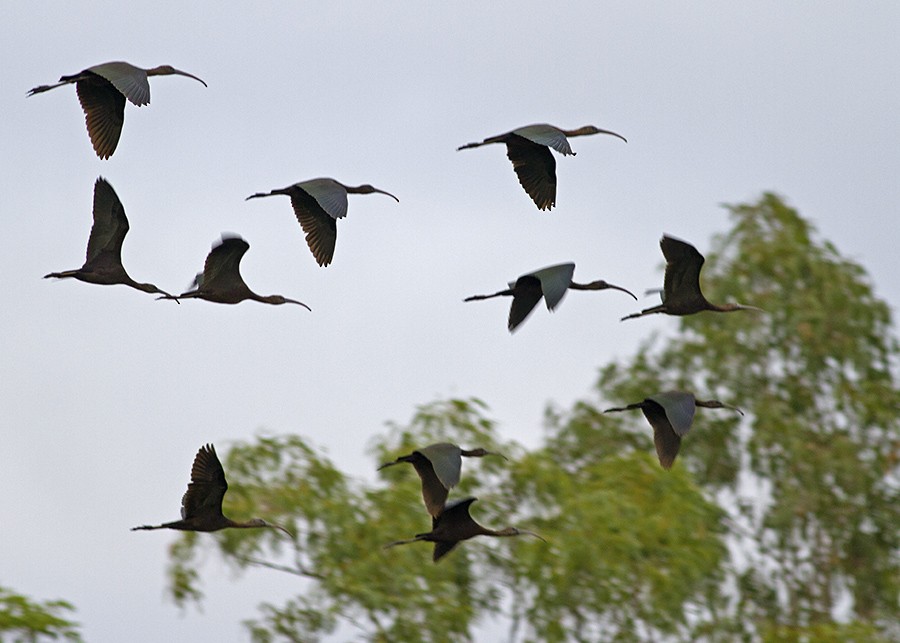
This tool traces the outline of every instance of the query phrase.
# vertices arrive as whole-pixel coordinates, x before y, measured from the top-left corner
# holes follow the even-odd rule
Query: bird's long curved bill
[[[622,287],[611,284],[608,284],[608,288],[618,290],[628,294],[633,297],[633,298],[636,302],[638,299],[632,292]]]
[[[723,404],[723,408],[724,408],[738,412],[740,415],[744,416],[744,412],[740,409],[737,407],[727,405]]]
[[[201,83],[206,87],[208,87],[207,83],[198,77],[186,72],[177,69],[173,69],[172,72],[174,74],[185,76],[196,80]]]
[[[549,542],[544,538],[538,534],[529,530],[519,529],[519,533],[525,535],[530,535],[540,540],[545,543]]]
[[[614,136],[622,140],[627,143],[627,139],[623,136],[615,132],[607,130],[599,129],[598,133],[602,134],[606,134]]]
[[[394,195],[388,192],[375,188],[373,188],[373,191],[379,193],[389,196],[399,203],[399,199]]]
[[[304,303],[292,299],[284,298],[285,303],[291,303],[299,305],[305,308],[309,311],[311,312],[311,308],[307,305]]]

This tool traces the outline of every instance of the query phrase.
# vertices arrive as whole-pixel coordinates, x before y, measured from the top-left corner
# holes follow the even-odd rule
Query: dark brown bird
[[[378,193],[387,195],[399,202],[394,195],[367,184],[356,187],[346,186],[331,178],[319,178],[300,182],[282,189],[276,189],[266,193],[257,193],[250,196],[245,200],[276,195],[289,195],[296,216],[306,236],[307,244],[319,266],[326,266],[331,263],[335,248],[337,232],[336,222],[347,215],[347,194],[365,194]]]
[[[700,401],[696,399],[692,393],[680,391],[667,391],[650,396],[642,401],[623,407],[607,409],[604,413],[617,412],[640,408],[654,430],[654,441],[659,461],[664,470],[671,468],[679,451],[682,437],[686,435],[691,427],[696,407],[715,408],[726,408],[744,414],[739,408],[727,405],[717,400]]]
[[[148,105],[150,101],[149,76],[180,75],[192,78],[207,86],[200,78],[166,65],[148,69],[140,68],[125,62],[116,61],[92,66],[77,74],[61,77],[58,84],[37,86],[28,92],[28,96],[44,92],[63,85],[75,83],[80,103],[85,114],[88,133],[96,154],[102,159],[108,159],[116,150],[124,121],[124,110],[126,98],[136,106]]]
[[[509,282],[509,288],[490,295],[476,295],[465,298],[466,302],[505,296],[513,297],[508,320],[508,328],[511,333],[529,316],[543,295],[548,310],[553,311],[561,301],[568,289],[579,290],[592,290],[615,289],[624,292],[637,299],[631,292],[621,287],[610,284],[602,280],[594,281],[583,285],[572,281],[575,267],[575,263],[565,263],[544,268],[521,276],[514,282]]]
[[[549,148],[551,147],[564,155],[575,155],[570,146],[567,137],[597,134],[609,134],[627,142],[625,138],[614,132],[587,125],[574,130],[565,130],[546,124],[536,124],[518,128],[504,134],[487,138],[480,142],[473,142],[457,148],[458,151],[495,143],[504,143],[507,148],[507,155],[512,164],[521,185],[540,210],[549,210],[555,205],[557,181],[556,176],[556,162]]]
[[[182,499],[181,520],[175,521],[154,526],[148,525],[133,527],[132,531],[139,530],[172,529],[186,531],[211,532],[227,528],[271,528],[281,530],[293,539],[291,532],[280,526],[258,518],[243,522],[236,522],[224,516],[222,512],[222,501],[228,487],[223,470],[212,443],[200,448],[194,460],[191,473],[191,481]]]
[[[396,541],[388,544],[385,548],[421,541],[434,542],[433,562],[437,561],[452,550],[459,542],[481,535],[499,537],[507,537],[523,535],[530,535],[546,542],[541,536],[531,531],[513,527],[509,527],[499,530],[493,530],[486,528],[474,521],[469,512],[469,507],[477,498],[469,497],[447,505],[443,512],[433,519],[433,528],[431,532],[418,534],[412,539]]]
[[[681,316],[698,313],[703,311],[728,312],[743,310],[763,311],[756,307],[733,303],[718,305],[710,303],[701,292],[699,281],[700,272],[705,260],[693,245],[665,234],[660,241],[660,246],[667,262],[665,272],[664,285],[661,304],[621,318],[624,320],[657,313]]]
[[[152,284],[135,282],[124,269],[121,258],[121,251],[124,239],[129,229],[129,224],[123,207],[111,185],[101,177],[95,181],[93,203],[93,223],[88,242],[86,260],[82,267],[78,269],[47,274],[43,278],[73,278],[88,283],[106,285],[123,284],[144,292],[172,296]]]
[[[249,248],[249,244],[240,237],[223,235],[222,240],[212,248],[206,259],[203,272],[196,276],[193,285],[197,288],[177,296],[168,295],[158,299],[169,299],[198,298],[217,303],[236,304],[248,299],[275,305],[290,303],[299,305],[311,311],[309,306],[301,302],[278,295],[261,296],[250,290],[240,274],[240,263],[243,256]]]
[[[481,448],[465,450],[454,444],[448,443],[436,443],[414,451],[408,455],[402,456],[393,461],[381,465],[378,470],[398,464],[405,463],[412,464],[421,480],[423,500],[430,515],[437,518],[444,510],[449,490],[459,483],[461,471],[462,457],[482,457],[486,455],[496,455],[506,459],[502,454],[491,452]]]

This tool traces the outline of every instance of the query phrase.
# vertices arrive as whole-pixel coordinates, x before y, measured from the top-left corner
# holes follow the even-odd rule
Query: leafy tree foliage
[[[628,365],[613,364],[602,370],[597,387],[604,399],[616,402],[634,401],[661,389],[683,388],[739,405],[750,414],[743,421],[701,408],[680,458],[731,515],[738,597],[734,615],[746,628],[775,642],[805,629],[819,633],[807,640],[817,640],[838,619],[877,625],[884,636],[896,636],[900,582],[900,493],[900,393],[895,378],[898,349],[887,304],[877,299],[862,267],[840,256],[834,245],[816,240],[814,227],[774,194],[766,194],[755,204],[729,207],[735,225],[729,234],[717,238],[704,270],[705,287],[714,301],[737,299],[763,307],[768,313],[705,314],[681,319],[679,334],[660,348],[651,340]],[[638,432],[650,435],[641,416],[628,423]]]
[[[18,642],[34,642],[44,639],[54,639],[63,638],[70,641],[82,641],[78,630],[78,624],[61,616],[61,614],[75,609],[70,603],[60,600],[37,602],[25,596],[15,593],[9,589],[0,587],[0,640]],[[7,634],[12,638],[7,638]]]
[[[640,640],[883,641],[900,639],[897,597],[900,587],[900,393],[895,378],[899,355],[888,307],[876,297],[862,267],[844,258],[778,196],[766,193],[757,203],[730,207],[733,229],[714,240],[704,271],[704,288],[712,301],[738,300],[764,308],[767,313],[702,314],[674,320],[672,336],[650,338],[628,362],[608,364],[600,370],[595,399],[581,401],[567,412],[548,410],[546,445],[532,452],[502,439],[479,399],[439,401],[419,407],[408,425],[393,425],[371,445],[379,463],[433,442],[446,441],[498,451],[510,457],[464,460],[462,482],[450,497],[478,496],[473,517],[491,527],[514,525],[539,531],[548,543],[526,538],[482,539],[465,543],[435,566],[430,559],[431,546],[417,543],[384,551],[383,544],[430,530],[417,476],[410,465],[387,468],[376,487],[348,478],[298,436],[265,438],[233,448],[224,464],[230,480],[229,512],[237,516],[266,515],[297,533],[293,544],[272,531],[227,531],[210,538],[186,534],[172,547],[172,593],[180,603],[201,598],[195,558],[201,543],[213,543],[230,564],[263,566],[303,578],[302,591],[285,605],[265,604],[249,628],[256,641],[314,640],[341,627],[356,627],[361,638],[374,641],[470,640],[485,621],[499,614],[510,627],[510,640],[549,641]],[[747,416],[700,408],[673,469],[662,471],[653,455],[652,431],[640,413],[604,415],[602,411],[675,387],[742,407]]]

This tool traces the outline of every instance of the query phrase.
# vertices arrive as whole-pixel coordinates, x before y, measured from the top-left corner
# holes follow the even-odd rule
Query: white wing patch
[[[319,178],[301,182],[296,185],[305,191],[316,200],[325,212],[335,219],[344,218],[347,214],[348,203],[347,198],[347,193],[344,187],[332,179],[328,178]]]
[[[92,67],[88,69],[107,80],[131,102],[139,107],[150,103],[150,88],[147,76],[145,71],[125,62],[110,62]]]
[[[512,131],[514,133],[535,143],[553,148],[560,153],[564,155],[573,155],[573,152],[566,137],[560,129],[548,124],[536,124],[518,128]]]
[[[564,263],[540,269],[530,274],[540,281],[543,294],[547,307],[551,312],[556,308],[563,298],[567,291],[571,282],[575,267],[575,263]]]
[[[696,408],[694,396],[690,393],[679,391],[668,391],[648,397],[659,404],[664,408],[666,415],[676,434],[683,437],[691,427]]]

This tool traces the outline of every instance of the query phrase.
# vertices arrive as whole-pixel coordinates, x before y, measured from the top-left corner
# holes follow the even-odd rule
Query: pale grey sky
[[[575,280],[605,279],[637,292],[662,284],[658,239],[664,231],[691,241],[705,253],[711,236],[730,227],[722,204],[754,200],[763,190],[776,190],[873,277],[877,293],[896,308],[900,138],[900,5],[893,2],[855,3],[583,2],[553,6],[538,2],[330,3],[3,3],[0,14],[3,197],[0,224],[8,248],[0,257],[4,302],[0,316],[0,486],[0,583],[35,597],[70,599],[90,641],[212,640],[246,640],[239,620],[255,616],[260,602],[280,602],[297,590],[296,581],[262,569],[235,578],[216,555],[203,565],[205,608],[181,614],[165,597],[167,547],[176,533],[129,533],[131,526],[175,519],[193,457],[201,443],[251,439],[256,432],[303,434],[348,473],[375,480],[366,442],[390,419],[405,423],[417,405],[439,397],[476,395],[488,402],[505,435],[532,447],[540,443],[545,404],[566,406],[589,391],[599,365],[630,354],[653,332],[670,332],[678,321],[660,316],[620,324],[618,318],[642,306],[615,292],[570,293],[553,316],[540,308],[513,337],[506,332],[507,300],[463,304],[464,296],[498,290],[511,278],[547,264],[576,261]],[[45,273],[81,266],[90,225],[93,182],[101,175],[111,181],[131,221],[122,256],[131,276],[174,292],[185,289],[222,231],[239,232],[251,245],[242,267],[250,288],[302,300],[314,309],[189,301],[178,306],[127,288],[41,280]],[[108,162],[94,156],[72,86],[26,99],[27,89],[112,59],[149,67],[167,63],[202,77],[210,87],[179,77],[151,78],[152,104],[140,109],[128,104],[120,146]],[[602,136],[572,139],[577,157],[558,158],[556,209],[540,213],[521,189],[500,145],[456,153],[459,145],[537,121],[569,128],[590,124],[620,132],[629,143]],[[330,268],[316,266],[285,196],[246,203],[245,196],[318,176],[381,187],[400,198],[352,195]]]

